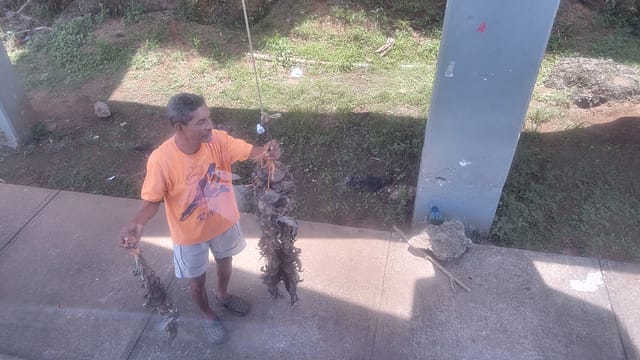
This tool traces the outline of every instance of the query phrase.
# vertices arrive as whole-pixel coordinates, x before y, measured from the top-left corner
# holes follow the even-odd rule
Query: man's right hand
[[[120,246],[129,249],[137,247],[137,243],[140,239],[142,234],[143,228],[142,224],[131,223],[121,229],[120,234]]]

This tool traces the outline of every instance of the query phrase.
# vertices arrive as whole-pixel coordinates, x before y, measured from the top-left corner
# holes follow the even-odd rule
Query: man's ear
[[[176,122],[174,125],[174,129],[177,131],[182,131],[184,127],[184,126],[185,125],[180,122]]]

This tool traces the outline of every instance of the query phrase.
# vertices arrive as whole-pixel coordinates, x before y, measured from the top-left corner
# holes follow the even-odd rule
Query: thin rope
[[[250,30],[249,25],[247,12],[245,2],[245,0],[242,0],[242,4],[247,34],[249,45],[250,55],[252,62],[253,70],[256,82],[257,89],[260,106],[260,115],[261,113],[260,119],[261,125],[264,125],[264,121],[263,116],[264,110],[259,79],[257,72],[256,65],[252,43]]]
[[[281,113],[277,113],[270,115],[264,111],[264,108],[261,91],[261,88],[254,55],[251,36],[246,7],[245,0],[242,0],[242,4],[249,45],[250,55],[252,63],[253,70],[255,78],[260,107],[260,122],[258,126],[263,131],[261,132],[257,128],[258,134],[266,134],[268,139],[271,140],[273,139],[268,129],[266,124],[269,120],[281,117]]]

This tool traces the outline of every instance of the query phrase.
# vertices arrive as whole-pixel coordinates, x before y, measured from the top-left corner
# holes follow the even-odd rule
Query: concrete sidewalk
[[[244,214],[241,221],[248,243],[247,250],[234,259],[235,270],[230,290],[250,300],[253,309],[247,317],[239,318],[222,312],[231,337],[224,345],[207,345],[196,308],[189,300],[185,282],[174,279],[170,243],[163,213],[158,215],[146,228],[141,246],[149,263],[162,278],[180,311],[178,336],[170,346],[159,328],[160,318],[142,307],[143,293],[138,279],[132,276],[133,258],[117,246],[118,229],[127,222],[140,204],[135,200],[0,184],[0,359],[414,359],[638,359],[640,343],[640,265],[476,245],[459,260],[444,265],[472,289],[453,292],[447,278],[424,259],[412,255],[405,244],[391,233],[301,221],[297,244],[302,249],[303,279],[299,291],[300,300],[293,308],[287,299],[271,299],[259,277],[262,263],[257,248],[259,232],[254,216]],[[214,289],[213,261],[208,276],[209,289]]]

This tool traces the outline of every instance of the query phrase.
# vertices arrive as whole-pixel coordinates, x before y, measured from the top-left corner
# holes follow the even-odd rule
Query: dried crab
[[[266,264],[261,269],[263,282],[268,286],[268,291],[275,299],[283,296],[278,287],[280,280],[284,283],[285,288],[290,295],[292,305],[299,299],[297,293],[297,284],[302,281],[298,274],[303,270],[299,256],[302,251],[294,245],[296,239],[298,226],[296,220],[288,214],[294,209],[294,202],[291,196],[295,191],[295,187],[292,176],[285,165],[276,161],[264,161],[257,164],[252,175],[254,183],[254,197],[257,203],[257,214],[262,233],[259,243],[260,255],[266,259]]]

